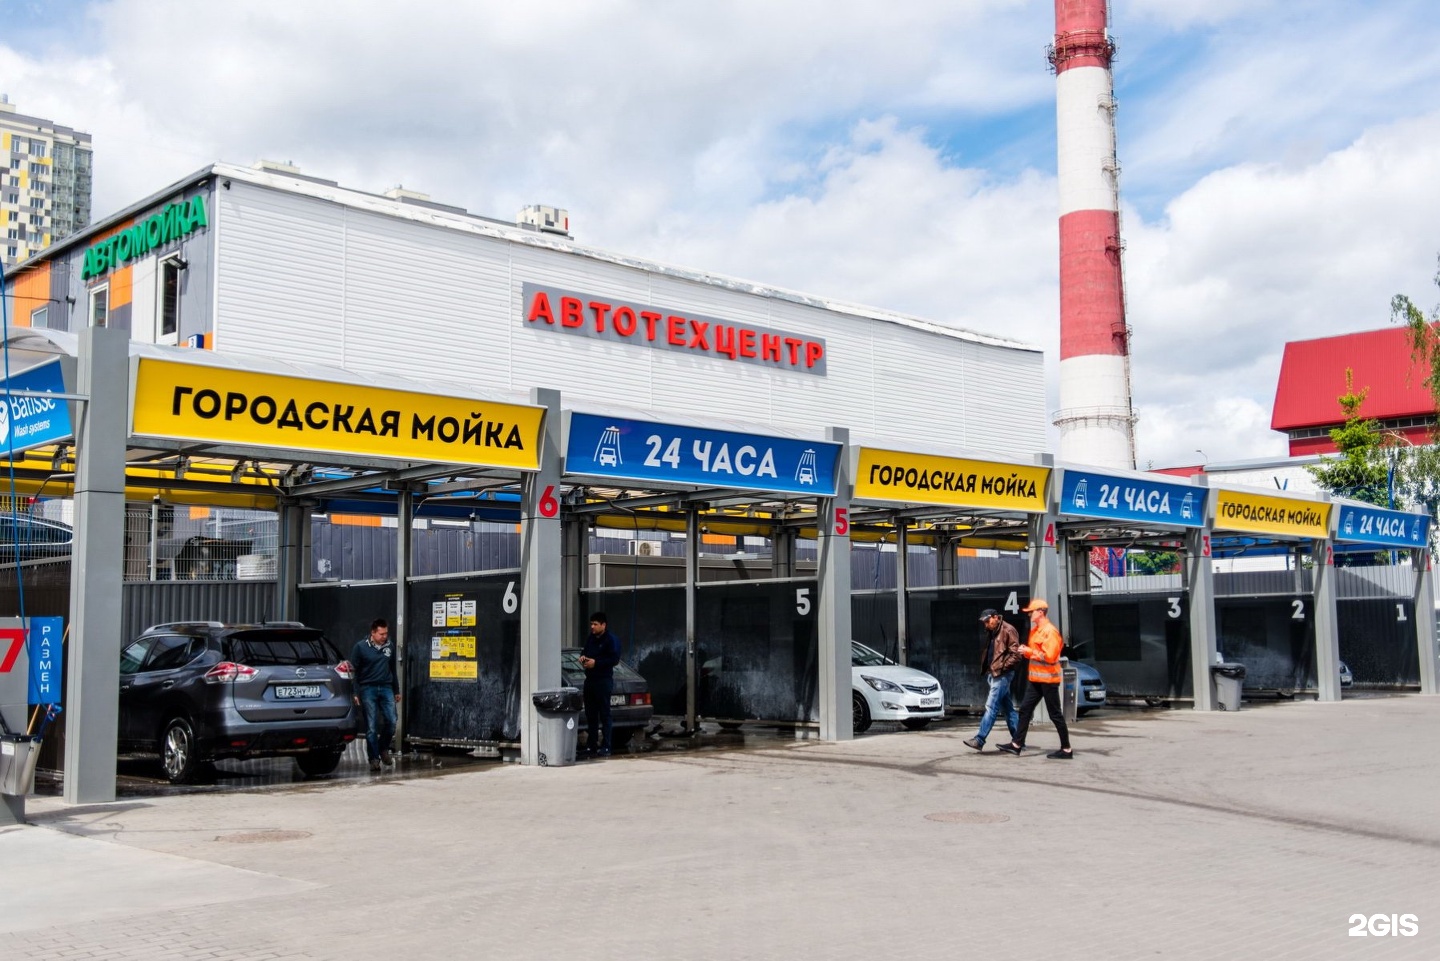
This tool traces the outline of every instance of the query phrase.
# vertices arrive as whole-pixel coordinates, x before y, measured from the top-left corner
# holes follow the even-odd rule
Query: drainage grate
[[[925,815],[925,819],[944,823],[975,824],[1001,823],[1010,820],[1009,815],[993,813],[965,811],[953,811],[933,813]]]
[[[218,836],[213,840],[230,843],[264,843],[290,841],[306,839],[312,836],[311,832],[288,830],[267,830]]]

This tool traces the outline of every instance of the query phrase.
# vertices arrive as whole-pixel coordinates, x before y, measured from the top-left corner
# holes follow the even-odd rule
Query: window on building
[[[48,306],[32,310],[30,317],[31,327],[36,328],[44,328],[48,327]]]
[[[158,334],[163,337],[172,337],[177,335],[180,305],[180,281],[183,261],[179,258],[173,257],[161,261],[160,284],[160,302],[161,308]]]
[[[12,260],[17,259],[17,248],[14,244],[7,247],[7,257]]]
[[[36,157],[46,157],[46,146],[45,142],[33,139],[30,143],[30,155]]]
[[[15,170],[21,169],[22,163],[20,159],[16,158],[12,158],[11,162],[10,167]]]
[[[8,239],[19,239],[19,232],[17,228],[12,228],[7,231],[7,235]]]
[[[89,314],[91,326],[100,327],[106,326],[108,319],[108,286],[100,286],[90,290],[90,310]]]
[[[25,153],[26,139],[17,135],[12,135],[11,142],[11,151],[17,153]]]

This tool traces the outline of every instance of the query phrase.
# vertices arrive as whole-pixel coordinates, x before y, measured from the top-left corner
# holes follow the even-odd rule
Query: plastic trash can
[[[1236,711],[1240,709],[1243,683],[1247,671],[1243,664],[1232,662],[1219,662],[1210,667],[1216,691],[1217,705],[1221,711]]]
[[[535,691],[532,695],[532,702],[539,716],[537,752],[538,763],[542,766],[572,766],[576,760],[579,717],[583,710],[583,696],[579,689],[571,687]]]
[[[23,797],[33,792],[33,782],[40,751],[40,740],[27,735],[0,734],[0,794]]]

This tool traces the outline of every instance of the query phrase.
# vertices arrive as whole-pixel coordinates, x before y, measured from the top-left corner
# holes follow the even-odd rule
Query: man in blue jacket
[[[587,756],[604,757],[611,754],[613,732],[610,702],[613,685],[613,670],[620,658],[620,643],[614,634],[609,631],[606,613],[596,611],[590,616],[589,631],[583,642],[580,663],[586,674],[583,695],[587,718]]]
[[[396,729],[396,706],[401,699],[394,664],[393,651],[390,643],[388,621],[378,617],[372,623],[369,635],[356,643],[350,655],[355,693],[353,702],[362,708],[367,722],[366,742],[371,771],[379,772],[383,765],[394,766],[394,758],[390,751],[390,744]]]

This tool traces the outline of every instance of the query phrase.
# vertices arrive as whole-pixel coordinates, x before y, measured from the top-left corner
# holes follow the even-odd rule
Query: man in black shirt
[[[613,669],[619,661],[620,644],[615,635],[609,631],[606,613],[596,611],[590,616],[589,634],[585,637],[579,661],[586,674],[583,695],[587,718],[587,745],[585,755],[603,757],[611,755],[613,735],[610,702],[613,685]]]
[[[369,635],[356,643],[349,657],[354,675],[354,703],[362,708],[367,722],[366,744],[371,770],[378,773],[383,765],[394,766],[394,758],[390,751],[390,744],[396,729],[396,706],[401,700],[389,636],[388,621],[378,617],[372,623]]]

